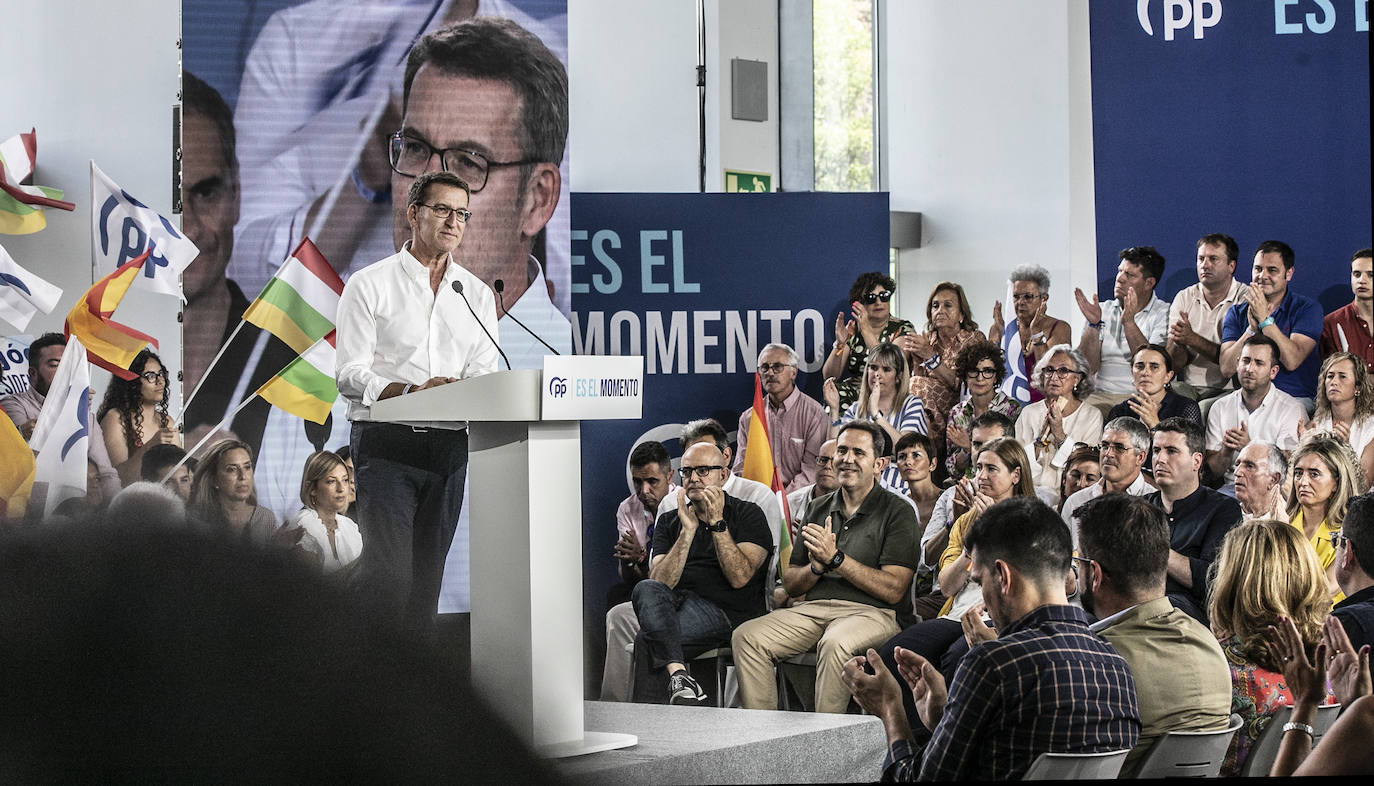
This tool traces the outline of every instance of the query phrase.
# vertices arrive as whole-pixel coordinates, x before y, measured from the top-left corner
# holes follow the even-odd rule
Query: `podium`
[[[544,369],[498,372],[377,402],[371,407],[370,419],[397,423],[467,421],[469,430],[468,498],[470,527],[471,677],[473,688],[543,757],[573,756],[638,744],[634,735],[585,731],[584,714],[580,420],[641,417],[643,357],[547,356]]]

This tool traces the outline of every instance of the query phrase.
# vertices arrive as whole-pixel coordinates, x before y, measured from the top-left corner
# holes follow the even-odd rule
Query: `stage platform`
[[[876,782],[886,749],[882,724],[872,716],[671,706],[589,701],[585,703],[586,731],[627,733],[639,737],[637,746],[549,762],[557,772],[576,784],[680,784]]]

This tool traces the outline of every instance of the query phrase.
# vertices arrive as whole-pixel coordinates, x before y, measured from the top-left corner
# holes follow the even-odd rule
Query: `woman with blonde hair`
[[[922,400],[925,407],[930,434],[941,435],[946,427],[946,414],[958,399],[963,380],[957,371],[955,362],[963,348],[984,339],[972,317],[968,301],[962,287],[957,283],[946,281],[937,284],[928,298],[926,332],[899,336],[893,340],[907,355],[912,368],[909,392]]]
[[[1308,423],[1301,424],[1298,431],[1305,435],[1309,429],[1326,429],[1332,431],[1351,446],[1366,479],[1374,478],[1374,380],[1369,375],[1363,360],[1348,352],[1337,352],[1328,356],[1323,362],[1319,373],[1314,418]]]
[[[350,501],[350,481],[347,465],[336,453],[323,451],[312,454],[306,461],[301,481],[300,498],[304,507],[289,519],[285,526],[290,529],[299,527],[305,530],[298,547],[315,558],[324,573],[334,573],[350,566],[361,553],[362,541],[358,525],[345,515]]]
[[[890,455],[893,448],[902,435],[909,432],[928,434],[925,408],[921,399],[909,393],[910,372],[903,352],[892,343],[883,343],[870,351],[860,387],[859,398],[831,423],[829,439],[836,438],[840,426],[854,420],[868,420],[882,428],[888,439],[886,455]],[[889,463],[882,473],[881,481],[884,487],[899,494],[905,494],[906,486],[894,461]],[[838,411],[841,396],[833,378],[827,378],[823,385],[823,395],[832,412]]]
[[[1348,504],[1365,486],[1362,470],[1351,448],[1333,432],[1323,430],[1308,432],[1291,458],[1292,484],[1287,510],[1291,524],[1310,544],[1324,572],[1330,596],[1338,601],[1343,599],[1335,578],[1335,549],[1331,542],[1331,534],[1341,529]]]
[[[1100,410],[1083,402],[1094,388],[1086,358],[1076,349],[1066,343],[1050,348],[1031,372],[1031,384],[1044,393],[1045,398],[1024,408],[1016,423],[1015,436],[1025,448],[1031,460],[1033,485],[1057,493],[1063,468],[1076,443],[1096,444],[1100,442],[1104,420]]]
[[[1209,614],[1213,633],[1218,637],[1231,671],[1233,691],[1232,710],[1244,723],[1231,742],[1220,775],[1237,776],[1256,740],[1276,710],[1292,704],[1292,695],[1282,676],[1283,663],[1277,663],[1267,644],[1268,629],[1286,619],[1293,623],[1310,657],[1320,640],[1323,621],[1331,608],[1331,598],[1315,555],[1298,531],[1280,520],[1258,519],[1239,524],[1226,535],[1214,566],[1209,595]]]
[[[251,447],[242,441],[229,439],[213,444],[199,462],[193,477],[187,506],[190,513],[216,529],[258,545],[268,545],[277,529],[277,519],[271,511],[258,505],[254,480],[254,461]]]

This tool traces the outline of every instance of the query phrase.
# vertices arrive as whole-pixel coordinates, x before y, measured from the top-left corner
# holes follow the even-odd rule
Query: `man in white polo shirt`
[[[1213,398],[1224,393],[1229,381],[1218,365],[1222,327],[1225,315],[1231,306],[1244,300],[1248,286],[1235,280],[1234,275],[1238,257],[1238,244],[1228,235],[1213,232],[1198,239],[1196,263],[1198,283],[1176,293],[1169,311],[1169,336],[1166,344],[1178,373],[1175,386],[1180,382],[1192,387],[1198,400]]]
[[[1286,455],[1296,447],[1298,442],[1297,425],[1306,419],[1306,412],[1302,404],[1272,384],[1279,370],[1279,351],[1275,342],[1266,336],[1254,334],[1243,342],[1236,370],[1241,388],[1216,400],[1209,412],[1206,433],[1206,463],[1211,472],[1225,477],[1224,492],[1233,493],[1234,464],[1237,453],[1253,440],[1261,440],[1273,444]]]
[[[1163,344],[1168,330],[1169,305],[1154,295],[1154,288],[1163,275],[1166,260],[1152,245],[1122,249],[1114,289],[1115,299],[1100,304],[1095,293],[1090,302],[1081,289],[1075,289],[1075,296],[1086,322],[1078,348],[1087,359],[1094,378],[1095,390],[1086,402],[1101,409],[1103,414],[1135,392],[1132,365],[1133,353],[1146,344]]]

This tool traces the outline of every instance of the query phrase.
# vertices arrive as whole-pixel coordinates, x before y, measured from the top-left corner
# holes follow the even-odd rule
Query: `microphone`
[[[461,282],[456,280],[452,282],[452,290],[458,294],[468,308],[474,319],[481,329],[495,347],[506,365],[508,370],[511,370],[511,364],[497,341],[491,335],[485,326],[477,316],[470,303],[465,296],[463,286]]]
[[[514,316],[510,311],[506,309],[502,295],[505,287],[503,280],[498,278],[494,282],[493,287],[502,309],[508,317],[557,356],[562,354],[550,345]]]

